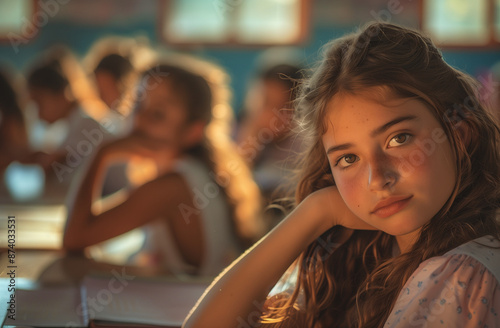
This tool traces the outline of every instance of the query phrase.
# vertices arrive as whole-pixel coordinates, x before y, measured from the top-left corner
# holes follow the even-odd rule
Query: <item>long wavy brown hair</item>
[[[378,87],[387,88],[398,97],[419,99],[430,108],[446,133],[455,156],[457,172],[455,188],[446,204],[422,229],[418,239],[409,252],[393,257],[394,237],[381,231],[353,231],[347,240],[339,245],[335,243],[345,228],[335,227],[327,231],[308,247],[297,260],[298,270],[297,281],[293,292],[268,299],[262,319],[265,326],[288,327],[382,327],[405,283],[421,262],[434,256],[439,256],[464,243],[485,235],[500,236],[497,212],[500,202],[500,183],[499,126],[479,101],[476,82],[470,77],[445,63],[440,52],[427,37],[416,31],[386,23],[370,23],[358,32],[330,42],[324,48],[323,59],[308,81],[303,84],[301,96],[297,101],[297,116],[303,133],[307,134],[308,149],[303,156],[294,198],[297,203],[316,190],[335,184],[321,139],[326,130],[325,119],[326,104],[336,93],[343,92],[358,95],[369,88]]]

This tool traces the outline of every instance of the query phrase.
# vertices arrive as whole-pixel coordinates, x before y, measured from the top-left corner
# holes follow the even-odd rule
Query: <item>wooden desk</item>
[[[15,217],[15,249],[32,250],[60,250],[62,246],[63,231],[67,214],[66,206],[62,204],[0,204],[0,250],[4,250],[8,248],[8,220],[9,216]],[[128,258],[140,250],[146,237],[144,230],[139,227],[122,235],[88,248],[88,253],[95,259],[101,262],[107,262],[117,264],[121,264],[126,263]]]
[[[210,283],[212,277],[202,278],[176,277],[158,269],[128,266],[120,266],[98,262],[86,258],[82,256],[68,255],[61,251],[33,250],[17,250],[15,261],[15,287],[19,289],[57,289],[63,287],[71,288],[81,286],[83,279],[88,279],[89,276],[106,278],[107,280],[119,273],[125,273],[138,281],[147,281],[175,283],[198,283],[205,287]],[[3,315],[7,313],[9,296],[8,290],[10,265],[7,252],[3,251],[0,255],[0,314],[0,320],[4,319]]]
[[[134,281],[124,293],[116,296],[116,301],[121,301],[120,297],[127,299],[126,295],[137,289],[136,282],[150,291],[148,295],[141,295],[145,301],[150,299],[149,295],[158,295],[155,290],[146,285],[141,285],[141,279],[151,284],[158,283],[158,286],[191,283],[201,284],[193,289],[185,288],[186,295],[196,295],[202,287],[208,286],[212,278],[202,278],[176,277],[160,269],[120,265],[136,247],[140,246],[143,236],[142,231],[133,231],[102,244],[93,246],[86,252],[101,261],[90,259],[82,255],[68,254],[61,250],[63,230],[67,214],[66,207],[61,204],[39,204],[0,204],[0,323],[5,317],[9,306],[10,294],[9,290],[11,270],[15,270],[15,288],[22,291],[18,294],[19,299],[33,298],[37,299],[47,291],[54,298],[60,298],[63,302],[58,305],[67,310],[63,313],[74,315],[78,300],[82,298],[81,287],[91,277],[102,277],[106,283],[119,273],[125,273],[134,277]],[[9,253],[8,226],[8,216],[15,216],[15,244]],[[42,306],[48,302],[25,302],[30,305],[24,309],[38,310],[35,304]],[[107,246],[111,245],[110,249],[114,249],[116,253],[108,252]],[[156,304],[165,304],[161,296]],[[166,302],[175,308],[177,304]],[[21,290],[33,290],[33,292],[25,292]],[[118,264],[112,264],[104,261],[111,261]],[[9,262],[14,255],[14,262]],[[64,306],[70,304],[70,309]],[[147,313],[147,308],[141,313]],[[22,307],[22,303],[15,306]],[[61,315],[61,319],[67,316]],[[66,303],[66,298],[70,298]]]
[[[60,249],[62,242],[62,236],[64,224],[66,217],[66,207],[61,204],[44,205],[40,204],[0,204],[0,249],[7,248],[7,221],[9,216],[15,217],[16,225],[15,229],[16,235],[15,247],[18,249]]]

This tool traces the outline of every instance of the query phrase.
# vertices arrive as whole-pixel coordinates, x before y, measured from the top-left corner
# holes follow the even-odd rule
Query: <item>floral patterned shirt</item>
[[[490,236],[485,236],[464,244],[448,252],[442,256],[434,257],[422,262],[404,286],[386,322],[385,327],[454,327],[476,327],[487,328],[500,327],[500,241]]]

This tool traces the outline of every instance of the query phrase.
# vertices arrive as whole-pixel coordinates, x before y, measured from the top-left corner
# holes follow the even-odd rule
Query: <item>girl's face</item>
[[[334,96],[327,105],[327,130],[322,139],[337,187],[346,204],[354,214],[374,227],[396,237],[402,252],[415,241],[421,227],[431,219],[444,205],[454,189],[456,172],[455,162],[451,146],[441,125],[424,103],[414,99],[397,99],[391,96],[389,92],[383,91],[382,97],[357,96],[345,94]]]
[[[94,73],[95,79],[98,92],[100,97],[107,106],[111,109],[115,109],[117,104],[121,97],[121,93],[119,87],[119,83],[113,76],[113,75],[105,71],[98,71]]]
[[[264,79],[255,85],[249,95],[248,104],[251,114],[257,116],[257,120],[263,123],[264,126],[272,131],[277,136],[281,136],[289,132],[290,124],[277,125],[272,123],[277,121],[282,122],[286,122],[289,120],[286,116],[287,111],[283,112],[281,111],[289,107],[290,91],[283,83],[272,79]],[[283,117],[278,117],[279,114]]]
[[[38,109],[38,114],[39,118],[51,124],[62,118],[66,117],[70,111],[70,110],[73,105],[72,103],[65,94],[65,92],[55,92],[48,89],[34,87],[29,90],[31,100],[35,103]]]
[[[185,134],[188,126],[187,121],[187,111],[184,103],[179,95],[175,93],[171,86],[171,81],[159,80],[155,83],[150,83],[146,89],[139,107],[134,119],[134,130],[152,139],[163,142],[169,146],[176,148],[182,147]]]

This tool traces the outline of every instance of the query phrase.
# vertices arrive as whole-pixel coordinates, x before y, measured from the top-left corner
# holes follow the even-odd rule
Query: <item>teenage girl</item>
[[[213,134],[213,125],[223,126],[230,109],[227,104],[219,101],[216,88],[212,91],[206,79],[179,67],[167,65],[158,65],[145,72],[140,83],[138,96],[139,106],[134,118],[134,128],[131,134],[108,144],[99,149],[86,174],[70,209],[63,242],[64,249],[80,250],[124,233],[141,226],[149,226],[154,232],[154,236],[149,236],[146,247],[153,264],[161,266],[173,273],[215,275],[236,257],[243,242],[252,239],[260,200],[257,186],[252,182],[250,172],[241,158],[235,155],[234,146],[221,132]],[[109,209],[94,207],[102,186],[102,177],[106,167],[115,161],[129,160],[138,158],[147,159],[154,163],[154,172],[119,204],[113,205]],[[219,78],[223,74],[219,71],[213,71],[211,77]]]
[[[372,23],[357,33],[335,40],[326,46],[323,60],[303,89],[298,105],[301,128],[309,134],[310,146],[305,155],[296,194],[297,207],[286,219],[225,271],[210,287],[185,322],[184,327],[252,327],[269,325],[286,327],[498,327],[500,307],[500,231],[497,216],[500,200],[499,171],[499,127],[478,100],[475,83],[470,77],[446,64],[432,42],[418,32],[387,23]],[[269,295],[270,290],[295,260],[294,272],[290,273],[289,289]]]

